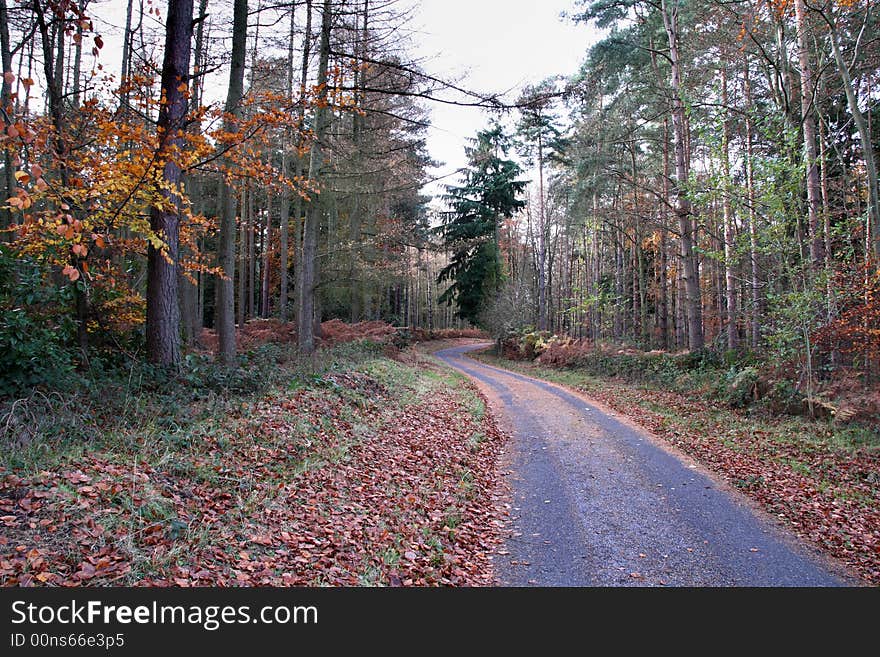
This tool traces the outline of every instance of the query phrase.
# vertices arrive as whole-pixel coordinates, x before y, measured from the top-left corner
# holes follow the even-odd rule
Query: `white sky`
[[[459,86],[482,92],[510,92],[506,97],[513,101],[524,86],[557,75],[567,76],[576,72],[594,38],[592,28],[560,18],[561,12],[573,9],[574,0],[419,0],[413,27],[422,26],[415,54],[432,58],[424,63],[427,72],[441,78],[465,74]],[[429,172],[433,176],[445,176],[466,164],[464,149],[468,139],[488,123],[490,115],[479,108],[464,108],[431,103],[433,125],[428,134],[428,146],[431,157],[446,164]],[[442,193],[443,185],[457,182],[457,177],[452,175],[426,187],[425,193]]]

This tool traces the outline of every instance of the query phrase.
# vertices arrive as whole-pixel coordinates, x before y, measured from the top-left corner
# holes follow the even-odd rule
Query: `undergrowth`
[[[308,358],[298,357],[288,345],[266,344],[240,355],[238,368],[224,367],[208,355],[192,354],[186,356],[179,372],[138,362],[100,372],[80,375],[76,385],[66,389],[32,389],[28,394],[0,400],[0,467],[18,471],[31,471],[45,467],[61,459],[75,458],[85,451],[118,448],[123,450],[153,444],[172,450],[187,445],[193,432],[222,423],[231,413],[239,413],[256,399],[274,389],[291,391],[303,388],[333,388],[332,373],[351,371],[381,357],[382,345],[361,341],[323,350]]]

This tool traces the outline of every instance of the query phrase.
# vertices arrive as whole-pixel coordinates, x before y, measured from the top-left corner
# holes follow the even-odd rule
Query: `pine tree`
[[[440,303],[457,304],[456,316],[476,324],[483,306],[498,291],[502,278],[501,260],[498,244],[498,229],[502,220],[511,216],[526,204],[518,198],[527,183],[517,179],[521,172],[519,164],[506,158],[510,142],[498,124],[478,133],[471,148],[466,150],[469,166],[461,186],[448,186],[445,198],[452,210],[446,223],[439,229],[445,244],[453,253],[450,264],[439,272],[438,282],[451,281],[451,285],[440,296]]]

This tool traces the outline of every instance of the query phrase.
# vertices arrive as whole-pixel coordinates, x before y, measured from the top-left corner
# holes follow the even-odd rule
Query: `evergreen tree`
[[[486,130],[478,132],[473,147],[466,150],[469,166],[461,186],[448,186],[445,198],[452,210],[446,223],[439,228],[445,244],[453,253],[450,264],[440,271],[437,282],[452,281],[440,298],[440,303],[457,304],[456,315],[475,324],[484,305],[498,290],[503,277],[498,242],[498,229],[501,221],[526,205],[517,197],[525,189],[526,181],[516,180],[521,173],[520,165],[507,158],[509,142],[500,125],[496,124]]]

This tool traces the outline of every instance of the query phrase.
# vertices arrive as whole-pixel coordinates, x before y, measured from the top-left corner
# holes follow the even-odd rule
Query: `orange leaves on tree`
[[[149,217],[153,208],[180,214],[180,247],[186,258],[180,261],[185,274],[216,271],[201,256],[198,245],[216,227],[213,219],[192,213],[184,186],[169,187],[163,174],[167,166],[218,174],[235,184],[245,180],[277,194],[284,188],[304,196],[321,191],[303,176],[283,175],[277,158],[268,157],[283,142],[301,154],[307,153],[313,136],[304,126],[300,109],[315,108],[319,90],[307,89],[297,101],[270,88],[253,91],[244,102],[241,117],[227,117],[219,107],[191,109],[185,126],[199,126],[199,131],[180,126],[172,133],[185,143],[171,145],[144,116],[154,116],[164,100],[155,93],[155,69],[144,64],[116,86],[109,79],[103,91],[86,94],[77,110],[66,113],[63,127],[56,131],[49,116],[9,116],[0,134],[0,146],[11,152],[17,186],[5,204],[14,214],[12,247],[19,256],[33,258],[72,281],[85,281],[93,308],[109,299],[121,299],[127,324],[139,313],[143,322],[142,304],[135,302],[137,277],[124,269],[133,257],[144,257],[149,245],[166,252],[165,241],[151,229]],[[354,108],[353,99],[343,91],[348,69],[335,67],[327,99],[337,112]],[[94,28],[75,1],[57,0],[58,12],[67,17],[65,28],[71,36],[81,28],[84,34]],[[100,35],[91,35],[96,51],[105,45]],[[190,93],[189,83],[179,80],[180,91]],[[8,70],[4,79],[11,84],[18,78]],[[34,82],[27,77],[19,82],[28,87]],[[64,143],[63,158],[58,156],[58,145]],[[107,311],[123,312],[106,304]]]

